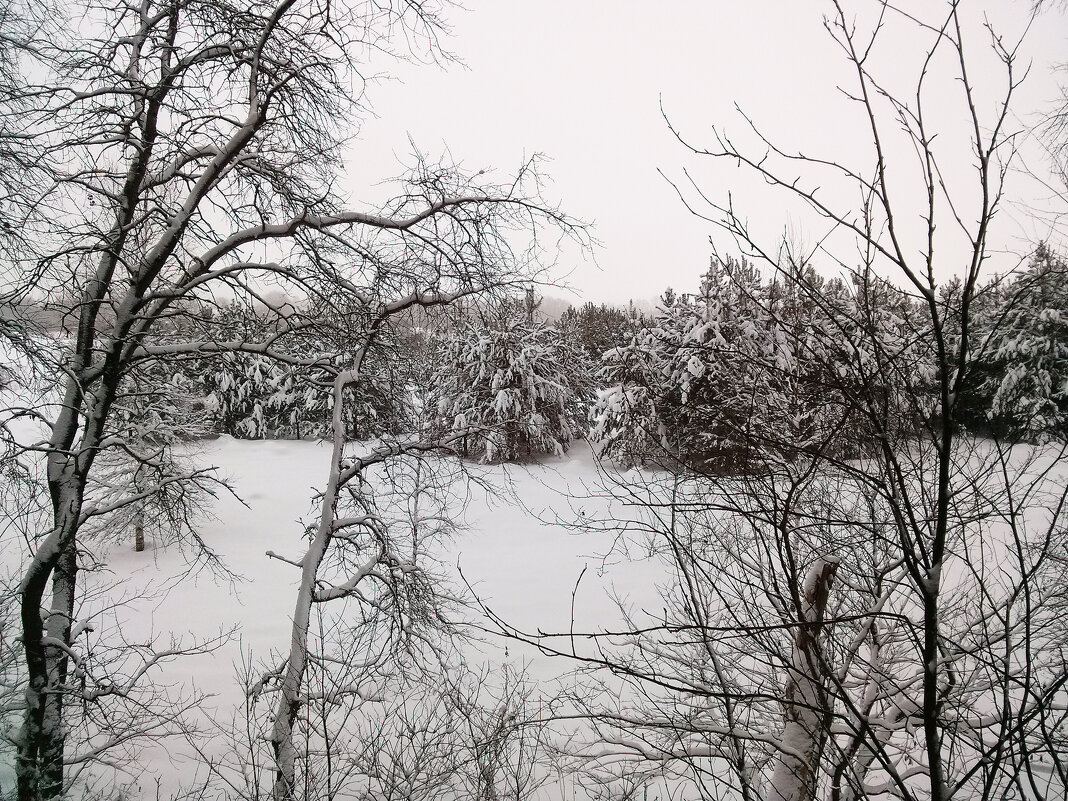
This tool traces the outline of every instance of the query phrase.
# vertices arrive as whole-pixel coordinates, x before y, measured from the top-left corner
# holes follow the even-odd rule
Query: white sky
[[[849,83],[848,66],[821,25],[830,3],[783,0],[661,0],[465,0],[466,9],[449,13],[453,34],[447,45],[467,67],[403,66],[397,80],[373,86],[369,96],[377,116],[363,124],[349,167],[354,197],[369,199],[386,190],[372,186],[395,175],[411,150],[408,138],[431,157],[445,152],[468,169],[499,168],[502,176],[535,152],[549,156],[550,195],[571,215],[595,223],[596,265],[576,252],[566,255],[573,270],[566,282],[586,299],[622,302],[629,298],[656,298],[667,286],[693,292],[708,261],[713,226],[689,214],[661,172],[682,181],[684,167],[697,174],[702,188],[722,200],[728,191],[768,236],[775,238],[786,226],[806,242],[820,233],[741,171],[692,156],[673,138],[660,112],[660,102],[682,132],[696,142],[705,141],[712,122],[738,134],[743,127],[733,107],[736,101],[782,144],[831,157],[862,157],[866,137],[835,85]],[[1027,123],[1059,93],[1050,65],[1068,60],[1068,14],[1045,13],[1033,26],[1026,41],[1032,72],[1015,108]],[[890,81],[910,75],[920,40],[889,29],[879,65]],[[1031,239],[1051,237],[1050,224],[1017,209],[1005,215],[1004,245],[1022,253]],[[993,0],[985,4],[997,29],[1017,35],[1031,5],[1025,0]],[[972,81],[982,89],[995,87],[1000,74],[977,62]],[[943,138],[948,144],[959,112],[947,95]],[[942,8],[931,0],[905,0],[915,9]],[[730,252],[729,241],[715,233],[718,247]],[[975,52],[982,55],[984,40],[974,36]]]

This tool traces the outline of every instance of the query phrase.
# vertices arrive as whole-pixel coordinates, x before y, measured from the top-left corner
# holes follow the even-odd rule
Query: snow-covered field
[[[93,627],[80,643],[88,650],[116,643],[190,646],[191,642],[222,637],[221,645],[210,652],[186,656],[153,669],[152,680],[174,700],[197,694],[209,696],[197,714],[207,729],[240,720],[246,701],[240,678],[242,666],[277,665],[288,643],[299,572],[291,562],[303,554],[305,526],[312,517],[315,488],[325,483],[331,452],[325,444],[307,441],[243,441],[224,436],[197,444],[196,462],[214,466],[234,489],[203,508],[196,532],[219,557],[227,574],[190,564],[191,551],[149,540],[145,552],[134,552],[132,531],[111,532],[110,544],[90,543],[86,560],[102,566],[81,576],[86,595],[79,616]],[[666,580],[665,565],[631,548],[625,560],[618,551],[617,532],[598,523],[627,516],[627,509],[600,488],[606,483],[588,446],[578,443],[569,454],[524,467],[465,465],[471,480],[448,509],[459,528],[439,554],[441,571],[458,592],[477,599],[510,625],[527,632],[581,632],[615,628],[621,615],[616,599],[624,599],[630,609],[658,615],[662,605],[656,585]],[[223,737],[201,743],[174,737],[156,744],[138,745],[130,761],[137,773],[117,776],[131,798],[170,798],[204,774],[204,759],[197,746],[214,755],[225,743]],[[532,648],[486,634],[463,645],[468,662],[476,666],[498,666],[506,662],[552,693],[557,680],[573,666],[568,660],[545,656]],[[3,536],[0,565],[15,580],[27,547],[8,530]],[[566,782],[541,788],[539,798],[572,799],[582,795]],[[12,764],[0,764],[0,793],[13,783]],[[1049,477],[1053,491],[1064,486],[1063,463]],[[1040,475],[1050,466],[1040,459],[1033,469]],[[1005,546],[1000,542],[989,542],[993,557]],[[630,475],[608,477],[626,483]],[[465,613],[477,623],[474,608]]]
[[[293,565],[267,556],[268,550],[295,560],[302,552],[303,522],[311,516],[313,488],[324,483],[331,451],[325,444],[303,441],[241,441],[226,436],[199,444],[198,463],[216,466],[237,495],[222,494],[204,513],[197,532],[235,576],[230,580],[206,568],[190,572],[188,553],[148,540],[145,552],[134,552],[132,533],[118,532],[118,541],[95,554],[107,568],[82,577],[88,593],[82,617],[91,617],[93,641],[155,642],[158,648],[176,638],[184,644],[230,633],[223,645],[210,653],[184,657],[159,668],[153,678],[177,698],[192,691],[211,695],[207,710],[214,720],[229,720],[243,708],[244,698],[237,674],[243,661],[267,662],[287,647],[299,572]],[[528,631],[582,631],[609,625],[619,617],[612,596],[624,595],[639,607],[653,601],[660,568],[649,560],[601,560],[612,544],[610,534],[579,533],[550,521],[603,515],[608,501],[587,494],[599,479],[589,447],[579,443],[570,454],[528,467],[467,465],[469,470],[491,487],[472,485],[466,500],[453,510],[460,529],[441,555],[442,566],[457,589],[469,582],[479,599],[510,624]],[[153,797],[159,780],[162,798],[193,774],[198,761],[180,741],[140,753],[132,788],[136,796]],[[533,679],[547,683],[570,666],[512,643],[486,636],[465,646],[470,662],[522,666]],[[5,568],[16,571],[21,548],[9,541],[3,549]],[[11,780],[11,765],[0,771],[0,785],[6,790]]]

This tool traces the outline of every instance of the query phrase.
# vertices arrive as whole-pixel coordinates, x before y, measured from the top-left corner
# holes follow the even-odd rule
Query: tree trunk
[[[324,491],[317,530],[302,561],[302,576],[293,615],[290,649],[275,711],[271,737],[271,742],[275,760],[275,779],[272,790],[273,801],[294,801],[296,786],[296,746],[293,740],[293,729],[301,704],[300,693],[308,661],[308,634],[312,607],[314,603],[317,573],[331,543],[337,494],[341,484],[341,468],[344,451],[343,395],[345,386],[351,381],[359,368],[361,357],[357,357],[356,367],[351,374],[342,374],[335,381],[333,393],[332,430],[333,438],[329,480]]]
[[[827,677],[821,653],[821,634],[831,584],[838,565],[837,559],[818,559],[809,570],[804,582],[800,623],[794,638],[790,667],[784,693],[784,729],[768,795],[769,801],[814,801],[819,761],[828,735],[831,715],[831,703],[826,685]]]
[[[29,675],[25,692],[26,706],[22,727],[18,739],[18,755],[16,765],[18,801],[35,801],[59,797],[63,790],[65,732],[63,724],[64,697],[59,689],[65,684],[69,663],[67,650],[48,643],[55,642],[69,645],[77,572],[77,556],[72,533],[63,534],[75,524],[74,515],[61,515],[58,526],[45,541],[23,579],[21,591],[21,612],[23,627],[23,646]],[[49,576],[52,576],[52,602],[46,613],[43,602]]]
[[[45,695],[42,733],[40,798],[45,799],[62,796],[64,781],[64,751],[66,732],[63,719],[64,697],[62,691]],[[73,618],[77,569],[77,553],[74,547],[64,549],[53,574],[52,605],[45,629],[50,640],[70,645],[70,636]],[[70,659],[66,650],[53,645],[46,648],[50,678],[49,683],[50,688],[64,688],[66,683]]]
[[[134,528],[135,552],[143,552],[145,549],[144,534],[144,514],[143,509],[139,509],[136,513],[134,519]]]
[[[54,527],[41,542],[24,575],[20,587],[22,638],[27,670],[26,705],[18,741],[16,772],[18,801],[39,801],[58,797],[64,792],[64,688],[69,664],[69,648],[77,578],[77,540],[87,471],[93,463],[98,436],[114,395],[114,385],[107,385],[95,404],[96,416],[87,420],[81,446],[76,452],[73,446],[83,402],[81,386],[73,378],[67,381],[63,410],[54,426],[47,462],[48,484]],[[50,577],[52,581],[52,601],[46,610],[44,601]]]

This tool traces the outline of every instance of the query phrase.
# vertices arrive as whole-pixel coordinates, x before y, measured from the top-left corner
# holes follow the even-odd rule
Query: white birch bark
[[[832,581],[838,565],[837,560],[818,559],[808,570],[802,590],[801,621],[795,634],[783,702],[785,722],[779,751],[776,756],[767,801],[810,801],[814,798],[818,775],[818,763],[828,734],[831,710],[826,684],[827,677],[821,652],[821,631]]]
[[[358,363],[355,370],[339,374],[335,380],[333,392],[332,431],[333,438],[329,479],[323,495],[318,527],[301,563],[301,580],[294,609],[289,654],[281,686],[272,729],[271,740],[275,758],[276,772],[272,795],[275,801],[288,801],[295,796],[297,750],[293,738],[293,727],[300,709],[300,692],[308,661],[308,633],[318,570],[329,547],[334,524],[337,494],[342,482],[342,461],[345,441],[342,415],[344,388],[355,380],[359,369]],[[362,360],[363,349],[358,358]]]

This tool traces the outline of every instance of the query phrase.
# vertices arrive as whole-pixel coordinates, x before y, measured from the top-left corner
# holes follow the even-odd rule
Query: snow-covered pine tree
[[[601,454],[629,464],[652,462],[671,467],[680,464],[723,473],[738,469],[748,460],[746,453],[752,444],[751,423],[758,405],[770,403],[767,370],[760,369],[773,349],[766,305],[766,291],[757,272],[745,261],[712,259],[697,295],[665,293],[654,325],[639,332],[627,347],[610,350],[604,357],[600,379],[606,385],[593,412],[592,438],[601,444]]]
[[[749,426],[763,458],[792,459],[805,452],[822,449],[831,456],[850,456],[870,445],[871,436],[863,420],[850,410],[848,395],[858,390],[857,366],[870,357],[857,351],[858,336],[843,337],[842,320],[852,320],[856,301],[840,278],[827,279],[808,266],[789,263],[782,265],[768,285],[761,287],[761,309],[767,333],[761,340],[758,370],[762,375],[763,397],[754,399]]]
[[[484,462],[523,461],[540,454],[562,454],[582,432],[582,401],[586,393],[582,377],[574,374],[575,357],[557,328],[526,319],[517,305],[510,302],[494,321],[483,325],[468,325],[441,339],[437,348],[437,366],[425,411],[434,436],[471,428],[472,432],[460,445],[464,456]]]
[[[1068,437],[1068,262],[1042,243],[1035,251],[1026,270],[1011,280],[995,280],[985,287],[978,322],[982,337],[980,346],[969,368],[968,392],[964,400],[963,422],[975,432],[1009,439],[1041,442]]]
[[[755,360],[743,356],[758,335],[760,277],[746,272],[748,265],[713,260],[697,295],[664,292],[654,324],[636,334],[628,346],[605,353],[600,377],[605,386],[593,411],[592,439],[600,444],[600,454],[628,464],[654,463],[670,467],[680,464],[727,469],[739,456],[732,452],[739,437],[733,434],[749,415],[728,397],[740,387],[753,387],[753,381],[744,374]],[[734,268],[736,276],[726,273]]]
[[[305,376],[298,379],[289,366],[262,354],[226,349],[219,353],[208,353],[190,363],[191,378],[198,386],[206,410],[212,418],[212,431],[245,439],[296,438],[321,434],[327,415],[326,391],[316,385]],[[202,321],[206,337],[216,341],[260,341],[274,334],[274,315],[264,315],[248,305],[233,303],[223,306]],[[307,357],[313,353],[306,340],[298,341],[291,337],[285,350]]]
[[[752,459],[750,452],[757,442],[753,422],[758,410],[774,402],[767,369],[762,369],[773,348],[766,292],[758,270],[746,261],[712,259],[696,296],[683,296],[661,328],[669,348],[666,391],[661,400],[662,414],[670,423],[674,448],[682,463],[716,472],[731,472],[745,468]]]
[[[597,379],[601,386],[590,412],[590,439],[596,446],[601,457],[611,459],[627,466],[635,466],[657,461],[663,455],[668,431],[660,415],[658,400],[663,392],[665,361],[656,329],[648,326],[634,333],[627,344],[606,351],[602,357]]]
[[[632,336],[645,322],[640,316],[633,318],[622,308],[606,304],[595,305],[590,301],[577,308],[569,306],[562,315],[558,323],[558,327],[572,345],[589,363],[598,363],[604,353],[613,348],[625,346]]]
[[[591,439],[600,444],[601,454],[626,464],[656,463],[669,467],[683,466],[713,473],[752,472],[771,460],[793,459],[797,453],[818,446],[840,455],[854,454],[868,443],[864,421],[849,413],[845,398],[858,381],[871,381],[870,365],[885,357],[857,350],[858,337],[837,329],[835,321],[859,302],[840,279],[825,279],[804,266],[787,265],[769,282],[746,260],[713,259],[696,295],[665,293],[654,324],[638,332],[627,346],[605,352],[600,375],[604,387],[592,414]],[[877,308],[864,317],[870,326],[877,326],[888,344],[903,341],[901,316],[892,309]],[[914,377],[924,373],[910,367],[919,355],[894,345],[898,359]]]
[[[292,309],[288,325],[301,328],[303,335],[286,334],[276,343],[297,362],[294,366],[259,353],[230,350],[205,355],[189,362],[184,379],[196,389],[211,420],[211,430],[244,439],[293,439],[325,437],[330,429],[331,370],[342,369],[351,361],[362,323],[357,312],[347,312],[322,302],[311,302]],[[395,433],[411,426],[412,415],[406,387],[410,371],[401,341],[392,330],[382,332],[362,362],[365,378],[358,389],[348,388],[343,413],[347,436],[354,440]],[[261,340],[276,333],[277,316],[260,314],[255,308],[231,303],[201,322],[214,340],[225,341],[251,338]],[[323,367],[307,367],[319,361]]]

